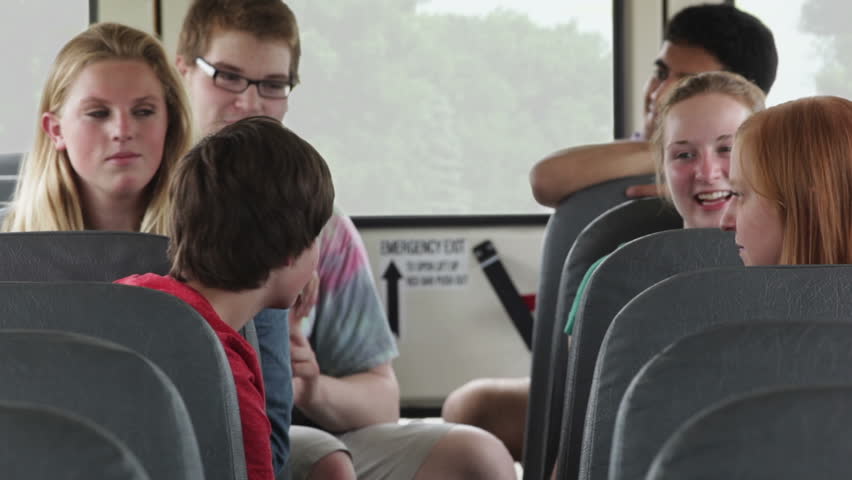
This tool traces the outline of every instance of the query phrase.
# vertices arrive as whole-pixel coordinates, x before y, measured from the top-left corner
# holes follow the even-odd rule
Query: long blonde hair
[[[177,72],[170,63],[160,43],[150,35],[130,27],[113,23],[102,23],[93,26],[70,40],[57,55],[42,94],[39,110],[39,121],[45,112],[57,113],[62,109],[72,85],[84,68],[93,63],[108,60],[138,60],[148,64],[164,88],[168,124],[161,163],[157,172],[146,188],[147,207],[141,220],[140,232],[167,234],[170,210],[167,185],[172,171],[180,156],[188,149],[191,136],[191,119],[185,94]],[[36,131],[33,147],[22,163],[13,200],[2,226],[2,231],[85,230],[84,216],[74,171],[65,151],[57,151],[47,133],[39,126]]]
[[[741,165],[744,179],[756,192],[778,206],[784,226],[780,264],[852,264],[852,102],[843,98],[823,96],[805,98],[781,104],[754,115],[740,126],[734,142],[734,148]]]
[[[720,94],[729,96],[743,105],[752,113],[764,110],[765,106],[765,95],[760,88],[740,75],[730,72],[720,71],[702,73],[684,78],[673,88],[662,101],[660,110],[656,118],[656,124],[651,140],[654,147],[656,180],[660,191],[665,193],[666,199],[671,199],[665,186],[666,182],[664,173],[665,131],[665,120],[673,107],[684,101],[702,94]]]

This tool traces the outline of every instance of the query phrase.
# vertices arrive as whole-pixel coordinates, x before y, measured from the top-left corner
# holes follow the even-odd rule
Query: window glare
[[[546,155],[565,146],[612,140],[612,2],[551,0],[336,0],[332,2],[289,0],[299,20],[302,39],[301,84],[294,90],[285,122],[313,143],[331,165],[340,206],[352,215],[507,214],[544,212],[532,198],[527,176],[533,163]]]
[[[781,8],[776,0],[736,0],[736,6],[758,17],[773,31],[779,55],[779,66],[776,81],[767,99],[769,106],[806,96],[819,95],[835,95],[852,98],[852,36],[847,24],[849,5],[847,1],[829,0],[786,0]]]
[[[3,63],[8,70],[0,78],[0,103],[3,107],[3,112],[0,116],[0,153],[15,153],[27,151],[31,146],[33,135],[37,127],[37,113],[42,87],[56,55],[64,43],[88,26],[88,0],[68,0],[57,2],[10,0],[2,6],[7,16],[0,31],[0,44],[7,46],[3,50]]]

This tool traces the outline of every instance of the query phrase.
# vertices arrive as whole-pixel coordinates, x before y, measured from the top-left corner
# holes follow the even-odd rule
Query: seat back
[[[196,438],[184,403],[171,381],[157,367],[137,353],[113,343],[89,337],[53,331],[0,330],[0,402],[27,403],[65,411],[90,420],[113,434],[135,454],[152,478],[180,480],[188,479],[203,480],[204,474]]]
[[[0,281],[97,281],[110,282],[134,274],[154,273],[164,275],[171,269],[167,254],[168,238],[161,235],[132,232],[88,231],[48,231],[44,232],[26,232],[0,233]],[[259,349],[254,323],[250,321],[241,332],[258,353]]]
[[[111,341],[142,354],[165,372],[178,389],[188,409],[199,444],[207,479],[246,479],[246,470],[238,403],[231,370],[219,340],[204,319],[186,303],[168,294],[149,289],[107,283],[58,282],[54,283],[0,283],[0,328],[52,329],[73,332]]]
[[[22,153],[4,153],[0,155],[0,175],[17,175],[19,169],[20,163],[24,156]]]
[[[579,469],[586,409],[599,350],[605,334],[617,312],[639,293],[663,279],[678,273],[712,267],[741,265],[735,246],[732,234],[716,229],[680,229],[653,233],[626,244],[614,251],[597,269],[587,287],[576,316],[570,351],[566,352],[567,359],[560,359],[564,367],[566,382],[563,398],[564,406],[557,470],[563,477],[575,477]]]
[[[566,257],[576,238],[589,223],[604,212],[628,200],[624,192],[629,186],[653,182],[653,176],[644,175],[623,178],[599,184],[580,191],[564,199],[550,217],[545,232],[533,330],[531,377],[531,387],[529,400],[530,410],[536,414],[527,417],[523,459],[525,479],[539,479],[545,475],[545,440],[549,437],[542,434],[548,426],[546,412],[551,406],[549,375],[552,350],[552,336],[561,276]]]
[[[16,153],[10,153],[6,154],[0,154],[0,205],[9,202],[12,198],[16,187],[19,165],[22,158],[22,154]]]
[[[813,322],[830,322],[852,317],[852,266],[782,266],[778,267],[724,267],[679,274],[657,284],[638,295],[617,314],[604,339],[595,368],[585,425],[579,478],[607,479],[616,414],[619,404],[631,380],[645,363],[670,344],[683,337],[716,325],[731,323],[778,321],[784,319],[807,319]]]
[[[799,386],[852,383],[852,322],[823,324],[808,322],[794,322],[789,323],[738,324],[712,328],[683,338],[665,349],[646,364],[633,380],[623,398],[617,415],[610,466],[609,480],[621,480],[645,478],[654,457],[677,428],[702,410],[732,397],[761,390]]]
[[[669,439],[656,459],[647,478],[651,480],[666,480],[698,478],[763,480],[843,479],[852,477],[852,450],[849,445],[849,433],[852,429],[852,386],[841,386],[812,387],[770,391],[743,396],[715,406],[692,418]]]
[[[165,236],[128,232],[84,231],[69,231],[65,232],[38,232],[4,233],[0,235],[0,281],[99,281],[110,282],[132,274],[145,273],[167,274],[170,266],[167,254],[168,240]]]
[[[629,200],[624,193],[629,186],[653,182],[653,176],[641,176],[627,177],[595,185],[580,191],[564,199],[556,208],[548,221],[543,242],[539,287],[536,300],[535,325],[552,324],[556,311],[556,307],[559,296],[559,287],[564,261],[575,240],[582,230],[597,217],[612,208]],[[550,330],[534,330],[539,335],[534,337],[534,346],[538,337],[542,347],[550,347]]]
[[[55,480],[149,480],[150,478],[135,455],[112,434],[88,420],[57,410],[26,404],[0,403],[0,469],[6,478],[49,478]]]
[[[540,387],[531,382],[531,388],[546,388],[549,393],[549,408],[543,411],[530,409],[527,417],[542,416],[547,437],[546,442],[545,469],[550,468],[556,459],[564,410],[564,400],[568,351],[567,337],[564,333],[564,327],[578,287],[590,266],[600,258],[610,253],[624,243],[654,232],[681,228],[682,221],[676,211],[660,198],[648,198],[623,203],[610,209],[591,222],[577,237],[563,265],[555,321],[551,326],[550,343],[551,357],[546,370],[538,375],[545,378],[539,382]],[[535,432],[533,423],[528,422],[528,432]]]

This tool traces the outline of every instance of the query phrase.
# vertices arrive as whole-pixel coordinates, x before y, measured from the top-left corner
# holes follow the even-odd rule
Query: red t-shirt
[[[265,396],[260,367],[256,353],[249,343],[235,330],[221,319],[212,306],[199,292],[187,285],[171,277],[165,277],[153,274],[133,275],[116,281],[115,283],[148,288],[165,292],[177,297],[189,304],[207,321],[221,341],[234,378],[239,405],[248,476],[249,480],[274,480],[271,446],[271,426],[265,411]]]

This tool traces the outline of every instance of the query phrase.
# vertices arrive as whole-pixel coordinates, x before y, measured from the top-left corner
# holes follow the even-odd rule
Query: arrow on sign
[[[387,311],[390,328],[395,335],[399,338],[399,280],[403,277],[392,259],[382,277],[387,283]]]

